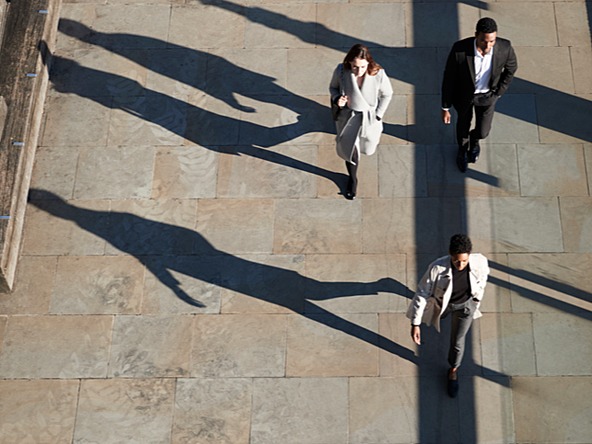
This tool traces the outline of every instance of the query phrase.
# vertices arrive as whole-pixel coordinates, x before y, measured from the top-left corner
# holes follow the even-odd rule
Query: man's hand
[[[413,340],[417,345],[421,345],[421,339],[420,326],[413,326],[412,324],[411,329],[411,336]]]
[[[442,110],[442,120],[444,124],[450,124],[451,122],[451,114],[449,110]]]

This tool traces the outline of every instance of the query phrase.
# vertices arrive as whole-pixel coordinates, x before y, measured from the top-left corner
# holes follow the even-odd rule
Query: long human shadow
[[[204,307],[203,302],[185,292],[172,272],[179,273],[204,282],[280,306],[326,326],[345,333],[416,364],[416,357],[412,351],[377,333],[334,314],[313,302],[343,297],[376,295],[380,292],[392,293],[394,297],[407,297],[410,293],[406,286],[390,277],[371,282],[325,282],[310,278],[292,270],[248,260],[217,249],[200,233],[186,228],[144,218],[127,212],[99,211],[78,207],[67,202],[58,196],[46,190],[32,189],[30,203],[39,209],[58,218],[74,222],[83,229],[106,241],[115,248],[136,258],[164,285],[173,291],[180,300],[197,307]]]
[[[293,136],[314,132],[333,134],[334,128],[329,107],[308,98],[298,95],[279,85],[273,77],[241,67],[215,54],[167,42],[152,37],[125,33],[107,33],[92,29],[77,21],[61,18],[57,27],[61,33],[93,46],[101,47],[145,67],[152,72],[161,75],[220,100],[237,110],[246,113],[257,113],[257,108],[240,104],[236,96],[248,97],[253,100],[279,106],[292,111],[300,116],[300,131],[294,132]],[[384,133],[400,139],[415,142],[414,132],[408,130],[415,125],[404,125],[384,122]],[[89,96],[109,94],[108,85],[87,82],[82,85],[89,90]],[[75,81],[80,78],[77,73],[63,69],[58,65],[52,69],[54,75],[71,79]],[[408,74],[398,76],[411,82],[413,77],[408,69],[404,71]],[[389,69],[394,69],[396,65],[389,64]],[[352,45],[357,42],[349,36]]]
[[[111,53],[117,54],[147,68],[151,71],[203,92],[219,100],[240,111],[253,114],[257,109],[239,103],[237,95],[247,97],[259,101],[274,104],[301,114],[323,115],[330,116],[329,108],[313,100],[298,95],[279,85],[273,77],[241,67],[213,53],[178,45],[151,37],[125,33],[106,33],[92,29],[77,21],[61,18],[58,24],[58,31],[82,42],[107,49]],[[334,129],[329,118],[316,120],[315,132],[333,133]]]
[[[511,89],[513,95],[517,91],[533,91],[536,95],[538,113],[526,113],[513,107],[504,107],[502,102],[496,112],[586,141],[592,142],[592,126],[589,119],[592,114],[592,101],[554,89],[535,84],[527,80],[515,76]],[[360,41],[357,37],[332,30],[319,23],[299,21],[282,14],[254,6],[241,5],[225,0],[200,0],[201,3],[226,10],[245,17],[252,22],[274,29],[289,33],[305,42],[338,50],[346,49]],[[384,64],[390,77],[412,84],[418,90],[425,86],[418,83],[417,71],[407,69],[403,66],[398,66],[397,58],[393,58],[393,62]],[[397,48],[385,46],[377,42],[361,40],[369,46],[385,53],[413,51],[417,48]],[[448,35],[440,41],[445,46],[451,35],[458,36],[454,35],[456,18],[451,17]],[[481,9],[488,9],[487,4],[483,2],[463,1]],[[421,40],[421,33],[427,31],[418,25],[414,37]],[[589,22],[592,26],[590,16],[591,6],[587,5]],[[392,134],[400,136],[402,128],[394,128],[398,134]],[[436,102],[433,108],[439,108],[439,101]],[[389,129],[385,128],[385,133],[389,134]]]
[[[107,108],[118,109],[132,116],[154,124],[207,149],[228,154],[245,155],[326,178],[334,182],[342,191],[348,176],[291,157],[281,153],[267,149],[291,140],[307,132],[300,121],[270,128],[252,122],[244,121],[213,112],[160,92],[145,88],[137,81],[112,73],[83,66],[73,60],[59,56],[53,55],[50,80],[55,90],[64,93],[77,95],[98,103]],[[72,81],[59,74],[66,73],[78,77],[78,81]]]
[[[580,317],[587,320],[592,320],[592,311],[565,301],[545,295],[524,286],[509,282],[493,276],[489,280],[500,287],[505,288],[518,294],[527,299],[572,315]],[[490,267],[505,273],[561,293],[571,297],[579,299],[585,302],[592,303],[592,294],[574,286],[541,276],[526,270],[512,268],[494,261],[490,261]]]

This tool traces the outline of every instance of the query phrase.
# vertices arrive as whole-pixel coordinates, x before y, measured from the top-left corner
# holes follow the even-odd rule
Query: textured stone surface
[[[52,299],[49,312],[57,314],[135,314],[139,313],[142,299],[144,274],[144,267],[133,257],[123,257],[103,256],[101,257],[63,257],[59,258],[55,277],[56,281],[52,293]]]
[[[79,380],[2,380],[0,384],[0,434],[4,442],[45,442],[49,443],[72,442],[76,415]]]
[[[588,190],[583,150],[581,145],[555,145],[547,144],[545,145],[518,145],[518,161],[520,170],[522,174],[520,184],[522,196],[588,196]]]
[[[234,377],[281,377],[285,375],[284,368],[286,353],[287,319],[285,315],[272,316],[246,314],[248,315],[200,316],[196,317],[193,332],[194,338],[191,356],[191,374],[195,377],[227,378]]]
[[[590,173],[592,169],[590,46],[586,4],[547,1],[497,2],[479,10],[475,5],[364,0],[286,1],[134,0],[64,1],[42,133],[26,215],[23,248],[14,293],[0,295],[0,429],[10,442],[284,443],[289,444],[587,442],[589,425],[590,349]],[[497,18],[501,36],[513,40],[520,68],[507,94],[498,102],[491,135],[481,143],[481,158],[463,175],[456,166],[455,127],[441,123],[440,88],[443,66],[453,40],[473,35],[475,21],[485,14]],[[468,232],[475,250],[489,258],[491,272],[481,308],[485,316],[473,324],[460,373],[461,389],[456,401],[445,394],[450,322],[445,318],[441,333],[422,326],[422,346],[413,345],[405,312],[422,273],[433,259],[446,255],[451,234]],[[333,122],[329,112],[328,81],[350,46],[359,41],[369,43],[376,61],[384,67],[395,90],[376,155],[361,158],[358,195],[353,203],[342,198],[347,179],[344,162],[335,154]],[[525,33],[523,24],[535,20],[540,26]]]
[[[115,321],[113,335],[111,354],[110,377],[150,378],[157,377],[177,377],[189,375],[189,352],[191,344],[192,318],[188,316],[145,316],[141,317],[125,316],[118,316]]]
[[[175,385],[173,379],[107,379],[82,381],[80,391],[76,419],[76,427],[74,435],[74,441],[85,441],[88,437],[105,442],[119,441],[124,440],[128,442],[170,442],[173,403],[175,398]]]
[[[221,379],[200,379],[178,379],[176,387],[174,417],[174,421],[172,433],[172,442],[177,443],[191,442],[196,444],[214,442],[228,444],[249,444],[250,419],[252,415],[252,399],[253,393],[252,380],[239,378]]]
[[[592,426],[589,419],[592,412],[588,399],[588,395],[591,388],[591,381],[589,377],[548,377],[540,378],[526,377],[514,379],[512,384],[515,414],[516,440],[520,442],[532,442],[551,443],[555,442],[576,443],[586,442],[592,432]]]
[[[323,314],[312,314],[305,317],[291,317],[288,329],[286,375],[292,377],[341,376],[376,376],[378,372],[378,349],[372,344],[376,344],[378,321],[377,315],[367,314],[345,315]]]
[[[347,407],[348,387],[347,380],[343,378],[289,378],[285,379],[271,378],[254,379],[253,386],[251,443],[274,443],[278,441],[288,444],[306,442],[312,439],[318,442],[341,442],[346,440],[347,434]]]
[[[5,378],[28,378],[32,379],[55,378],[65,379],[70,378],[97,378],[106,377],[113,319],[109,316],[87,316],[66,317],[50,316],[16,316],[9,318],[5,329],[4,342],[0,359],[0,377]]]

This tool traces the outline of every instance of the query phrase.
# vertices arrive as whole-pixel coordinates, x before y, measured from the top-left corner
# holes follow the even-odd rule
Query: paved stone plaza
[[[348,0],[211,0],[67,0],[63,4],[40,143],[38,147],[15,291],[0,295],[0,443],[380,444],[411,443],[592,443],[592,88],[591,3],[582,1],[412,2]],[[453,41],[473,34],[476,21],[485,15],[497,19],[500,35],[513,41],[519,60],[517,77],[498,105],[492,133],[485,143],[480,161],[463,174],[456,169],[453,127],[441,124],[439,90],[444,60]],[[420,275],[431,260],[446,253],[449,236],[466,231],[493,268],[480,319],[473,327],[461,372],[460,397],[452,401],[445,393],[447,335],[424,329],[425,345],[413,346],[404,314]],[[351,44],[365,41],[391,78],[395,92],[377,155],[361,158],[359,199],[343,199],[347,171],[334,150],[328,91],[330,75]]]

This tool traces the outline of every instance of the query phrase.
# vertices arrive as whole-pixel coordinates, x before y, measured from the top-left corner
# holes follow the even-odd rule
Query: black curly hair
[[[451,237],[450,241],[449,250],[450,255],[464,254],[465,253],[470,254],[472,250],[472,243],[470,239],[467,235],[463,234],[456,234]]]

